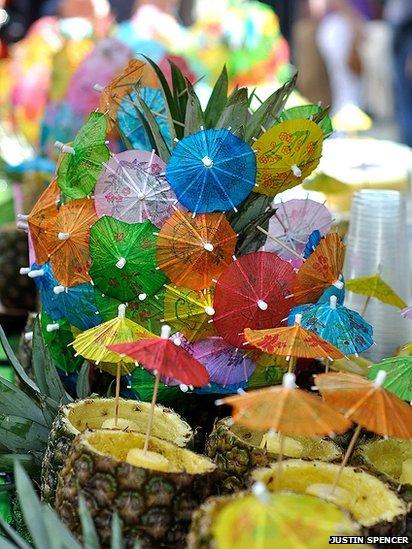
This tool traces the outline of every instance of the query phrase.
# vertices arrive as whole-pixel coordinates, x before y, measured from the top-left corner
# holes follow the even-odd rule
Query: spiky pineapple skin
[[[84,497],[93,519],[103,547],[110,546],[110,527],[112,514],[116,511],[122,521],[123,533],[127,547],[132,548],[137,539],[143,548],[184,547],[193,511],[209,496],[216,493],[216,475],[215,470],[199,474],[177,473],[167,473],[139,468],[117,460],[110,456],[97,453],[88,445],[84,443],[80,434],[74,441],[66,463],[60,473],[56,499],[56,508],[62,520],[75,535],[81,538],[81,528],[78,510],[78,499],[80,495]]]
[[[66,459],[72,443],[75,438],[79,433],[79,430],[72,425],[69,418],[70,411],[78,404],[82,404],[85,408],[92,407],[95,402],[102,403],[109,401],[113,404],[113,399],[94,399],[90,398],[75,402],[61,407],[58,412],[55,418],[48,438],[48,442],[42,465],[41,492],[43,501],[52,505],[54,504],[58,478],[58,474],[62,467]],[[181,419],[180,416],[170,409],[157,405],[155,410],[160,410],[165,414],[173,414],[177,421],[180,421],[183,429],[187,430],[187,436],[180,442],[183,447],[191,444],[193,434],[188,424]],[[124,401],[122,398],[121,402],[127,402],[135,408],[136,413],[143,408],[148,408],[151,404],[134,401]],[[87,415],[85,415],[84,424],[84,429],[88,427],[87,422]],[[106,415],[102,415],[102,421],[110,417],[107,412]]]
[[[230,430],[230,418],[223,418],[215,423],[213,430],[207,439],[205,452],[207,456],[213,460],[219,469],[219,475],[222,493],[227,493],[244,489],[248,487],[250,474],[254,469],[267,466],[276,459],[276,455],[269,452],[265,449],[252,446],[243,441]]]

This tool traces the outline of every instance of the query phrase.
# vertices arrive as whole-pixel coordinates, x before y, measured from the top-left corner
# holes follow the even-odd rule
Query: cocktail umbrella
[[[148,87],[140,87],[136,90],[133,90],[125,97],[122,100],[117,113],[118,127],[121,133],[126,139],[132,148],[147,151],[152,150],[152,145],[141,117],[144,114],[139,102],[141,99],[151,111],[158,126],[161,134],[168,147],[171,147],[172,141],[169,125],[166,105],[163,93],[160,89]]]
[[[89,246],[90,228],[96,220],[96,215],[94,207],[94,201],[90,199],[78,199],[62,205],[59,210],[54,226],[48,230],[47,246],[49,250],[50,262],[57,280],[65,287],[77,285],[90,280],[89,271],[90,263]]]
[[[408,305],[404,301],[381,277],[379,272],[371,276],[347,280],[346,283],[346,289],[349,291],[366,296],[366,300],[362,312],[363,316],[364,315],[371,298],[375,298],[384,303],[402,309]]]
[[[244,328],[263,329],[279,325],[288,314],[293,304],[293,300],[286,299],[290,294],[296,277],[293,267],[275,254],[267,252],[253,252],[235,259],[226,269],[219,278],[216,285],[214,303],[215,315],[213,320],[218,333],[229,343],[235,347],[242,347],[245,341],[243,333]]]
[[[53,271],[49,263],[46,263],[42,265],[34,263],[28,268],[22,268],[20,271],[21,274],[26,274],[34,280],[37,289],[40,295],[43,310],[46,311],[49,316],[55,319],[60,317],[60,312],[57,303],[57,294],[54,293],[53,289],[58,283],[53,273]]]
[[[140,223],[147,219],[153,222],[159,228],[173,212],[173,204],[176,198],[165,178],[159,172],[164,171],[165,163],[154,154],[131,150],[113,155],[109,162],[105,164],[104,170],[98,180],[95,189],[94,194],[96,211],[98,216],[108,215],[117,219],[131,223]]]
[[[93,225],[90,231],[90,252],[92,260],[90,274],[97,288],[103,293],[123,301],[131,300],[140,294],[155,295],[166,281],[164,274],[156,268],[155,226],[147,220],[143,223],[130,224],[105,215]]]
[[[108,37],[96,43],[95,47],[81,62],[71,77],[66,94],[67,101],[74,111],[84,117],[97,108],[99,104],[99,97],[93,88],[97,81],[102,86],[107,85],[125,66],[128,62],[131,56],[131,52],[128,47],[114,37]]]
[[[379,370],[373,382],[355,374],[343,373],[328,373],[315,376],[315,384],[320,391],[326,403],[343,414],[347,418],[359,424],[355,430],[342,462],[341,467],[333,485],[332,495],[338,482],[344,467],[347,463],[361,431],[362,427],[381,436],[403,439],[412,439],[412,407],[401,400],[392,393],[385,390],[382,386],[385,381],[387,373],[383,370]]]
[[[244,330],[246,341],[250,344],[267,353],[286,357],[289,361],[289,371],[293,371],[296,362],[296,358],[327,358],[330,360],[341,358],[344,356],[342,352],[327,341],[313,332],[301,327],[302,315],[297,313],[293,326],[268,329],[264,330],[254,330],[247,328]]]
[[[209,337],[194,343],[192,355],[205,366],[209,373],[211,382],[224,386],[231,385],[247,381],[255,370],[256,366],[251,358],[249,353],[228,344],[220,337]]]
[[[166,168],[166,177],[175,192],[179,202],[189,210],[197,214],[206,212],[236,210],[236,206],[246,198],[255,186],[256,170],[256,161],[254,152],[250,146],[227,129],[204,129],[177,142]]]
[[[330,435],[334,433],[344,433],[350,426],[350,422],[318,397],[305,391],[298,389],[295,384],[295,375],[287,372],[283,377],[283,384],[234,396],[229,396],[215,402],[219,405],[224,404],[232,405],[232,417],[235,423],[257,431],[274,431],[280,434],[280,449],[278,461],[280,474],[283,449],[284,436],[317,436]]]
[[[170,327],[164,324],[161,331],[161,337],[154,337],[130,343],[110,345],[110,350],[137,361],[148,370],[155,372],[155,384],[146,434],[143,452],[147,453],[153,420],[154,408],[156,401],[160,377],[171,378],[182,384],[200,387],[207,384],[209,380],[209,375],[205,367],[184,350],[180,345],[180,339],[172,340],[169,339],[170,331]]]
[[[328,540],[339,532],[339,535],[352,535],[358,532],[359,526],[350,519],[347,513],[338,508],[335,504],[307,494],[269,492],[264,484],[256,483],[252,488],[252,493],[238,497],[224,505],[214,518],[212,529],[214,542],[217,547],[228,549],[232,547],[239,549],[267,549],[277,547],[281,547],[289,549],[325,549],[328,544]]]
[[[299,120],[289,120],[276,125],[267,131],[254,143],[253,148],[256,152],[257,168],[257,185],[256,192],[270,196],[274,196],[301,183],[317,166],[321,157],[323,137],[322,131],[317,124],[308,120],[301,119]]]
[[[357,312],[338,304],[336,296],[332,296],[329,303],[325,303],[310,305],[300,312],[302,316],[301,323],[302,327],[315,333],[339,349],[345,355],[357,355],[368,349],[373,343],[373,327],[360,316]],[[296,310],[292,309],[289,319],[289,325],[294,325]]]
[[[60,197],[60,193],[56,180],[53,180],[41,195],[29,215],[27,220],[30,234],[35,253],[37,263],[45,263],[48,259],[50,252],[50,241],[48,234],[55,223],[58,215],[58,210],[57,203]]]
[[[45,311],[41,311],[40,317],[42,332],[45,343],[57,367],[67,373],[71,373],[77,371],[81,366],[83,362],[83,357],[74,357],[74,352],[72,348],[67,346],[73,341],[73,334],[70,325],[66,319],[53,320]]]
[[[412,306],[409,306],[404,308],[401,313],[403,317],[408,319],[412,319]]]
[[[216,335],[212,320],[215,312],[213,306],[213,290],[208,288],[198,291],[185,288],[168,285],[165,288],[164,311],[164,321],[183,334],[188,341],[194,341],[212,335]]]
[[[325,289],[316,303],[329,303],[331,297],[334,296],[337,298],[337,302],[339,305],[343,305],[345,297],[345,287],[344,278],[341,274],[339,280],[336,281],[330,286]]]
[[[89,196],[92,192],[103,167],[103,163],[109,159],[110,153],[106,143],[106,138],[107,124],[106,117],[102,114],[95,112],[90,114],[89,118],[77,134],[71,146],[59,144],[63,156],[59,164],[57,172],[58,176],[58,184],[63,194],[70,199],[76,199]]]
[[[158,235],[157,246],[157,259],[159,268],[163,270],[170,280],[178,286],[182,286],[195,290],[201,290],[210,286],[213,278],[219,276],[227,265],[231,262],[236,243],[236,235],[223,213],[214,213],[197,215],[194,217],[177,209],[170,218],[165,222]]]
[[[294,255],[286,248],[281,245],[283,243],[300,255],[304,252],[309,237],[315,229],[319,231],[322,236],[328,232],[332,223],[332,217],[325,205],[306,198],[307,199],[294,199],[274,205],[276,209],[276,214],[270,219],[268,230],[269,235],[265,245],[265,251],[272,251],[276,253],[281,257],[285,259],[293,259]]]
[[[146,63],[138,59],[132,59],[120,74],[115,77],[104,88],[97,81],[95,87],[96,91],[100,92],[99,110],[103,113],[107,112],[109,121],[109,129],[117,131],[117,113],[120,105],[124,97],[131,93],[136,85],[146,85],[154,87],[158,85],[152,71]]]
[[[125,356],[121,357],[118,353],[109,350],[108,346],[117,343],[123,343],[153,336],[149,331],[130,320],[125,317],[126,306],[122,303],[118,308],[118,313],[116,317],[95,327],[81,333],[77,336],[72,344],[76,352],[76,356],[80,355],[86,359],[94,362],[100,369],[109,371],[109,373],[113,373],[113,366],[115,366],[116,374],[116,406],[115,423],[117,426],[117,421],[119,414],[120,378],[122,374],[129,373],[135,368],[135,360]]]
[[[311,255],[303,264],[298,271],[293,292],[295,301],[299,303],[312,303],[316,302],[325,290],[339,280],[343,266],[345,247],[340,237],[337,233],[330,233],[324,237]]]
[[[317,118],[325,112],[320,105],[312,104],[308,104],[306,105],[301,105],[283,110],[279,117],[279,121],[282,122],[288,120],[305,119],[312,120],[317,123],[322,130],[325,138],[332,134],[333,132],[332,122],[328,114],[324,115],[318,123]]]
[[[139,400],[149,402],[152,400],[155,386],[155,376],[151,373],[143,368],[138,367],[132,372],[130,382],[131,388]],[[179,385],[166,385],[159,380],[157,396],[157,402],[166,406],[170,406],[175,405],[177,400],[181,397],[182,393]]]
[[[59,285],[56,280],[56,284],[53,288],[53,292],[56,296],[55,303],[59,316],[53,318],[65,318],[73,326],[81,330],[85,330],[99,325],[102,321],[102,317],[99,313],[95,298],[95,291],[93,285],[88,282],[74,286],[66,287]],[[116,315],[112,314],[111,318]]]
[[[372,380],[376,379],[379,371],[383,369],[386,373],[386,377],[383,384],[384,388],[398,396],[401,400],[412,401],[412,357],[408,356],[388,357],[377,364],[373,364],[369,367],[368,378]]]

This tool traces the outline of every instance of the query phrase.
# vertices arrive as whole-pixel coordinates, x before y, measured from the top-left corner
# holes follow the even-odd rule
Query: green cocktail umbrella
[[[42,311],[40,315],[40,320],[43,337],[57,368],[66,372],[71,373],[77,371],[85,360],[81,356],[75,357],[75,353],[72,347],[68,347],[74,338],[70,325],[65,318],[54,321],[46,312]]]
[[[401,400],[412,401],[412,357],[405,356],[404,356],[386,358],[377,364],[373,364],[369,367],[368,378],[374,380],[376,377],[379,370],[385,370],[387,373],[383,386],[384,388],[398,396]]]
[[[323,132],[325,137],[327,137],[333,133],[332,121],[329,116],[321,106],[314,104],[308,104],[289,108],[283,111],[279,117],[279,121],[282,122],[287,120],[304,119],[312,120],[319,125]]]
[[[57,142],[56,145],[60,147],[63,157],[59,164],[57,173],[58,177],[58,184],[64,196],[70,199],[84,198],[90,195],[103,168],[103,164],[109,160],[110,152],[106,144],[106,137],[107,123],[105,115],[95,112],[90,114],[89,118],[77,134],[71,146],[66,145]]]
[[[141,294],[155,296],[166,281],[165,275],[157,268],[156,259],[156,236],[157,228],[148,220],[142,223],[130,224],[105,215],[97,221],[91,228],[90,235],[90,254],[93,261],[89,272],[97,288],[104,294],[124,302],[136,299]]]

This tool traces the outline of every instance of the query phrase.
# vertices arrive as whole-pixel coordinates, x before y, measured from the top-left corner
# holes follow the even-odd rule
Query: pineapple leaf
[[[166,162],[167,162],[170,157],[170,152],[168,147],[160,131],[160,129],[154,116],[150,109],[147,105],[142,98],[138,97],[137,99],[143,111],[143,114],[138,111],[138,113],[142,120],[146,128],[148,134],[151,140],[155,146],[160,157]]]
[[[113,514],[111,528],[112,526],[111,549],[124,549],[124,545],[122,537],[121,522],[117,513]]]
[[[40,408],[37,404],[36,401],[31,399],[28,395],[12,383],[3,378],[0,378],[0,414],[20,416],[24,419],[30,420],[39,424],[45,427],[47,426]]]
[[[13,472],[15,462],[18,461],[28,474],[35,476],[39,476],[40,470],[41,470],[36,463],[33,455],[25,454],[0,454],[0,470],[3,472]]]
[[[46,446],[49,433],[49,429],[31,421],[17,416],[7,415],[0,415],[0,439],[3,445],[7,447],[10,451],[15,452],[43,451]]]
[[[207,128],[211,128],[215,127],[227,103],[228,85],[228,75],[226,65],[224,65],[221,73],[214,87],[209,99],[204,115],[205,121],[205,125]]]
[[[83,543],[85,548],[90,549],[99,549],[100,545],[99,541],[93,521],[86,503],[84,498],[81,495],[79,498],[79,512],[83,535]]]
[[[3,549],[11,548],[14,549],[17,547],[20,549],[31,549],[31,546],[0,516],[0,526],[11,540],[15,543],[11,544],[5,537],[0,537],[0,547]]]
[[[204,123],[204,118],[202,109],[198,97],[189,81],[187,79],[187,91],[188,99],[186,108],[185,125],[185,135],[189,135],[198,132]]]
[[[280,88],[273,93],[268,99],[266,99],[252,115],[245,134],[245,140],[250,143],[253,137],[258,138],[262,131],[266,130],[272,127],[280,113],[283,109],[289,96],[293,90],[296,84],[297,74],[296,74]]]
[[[176,106],[179,110],[179,121],[184,119],[186,108],[188,96],[187,95],[187,87],[186,80],[182,72],[173,62],[169,60],[169,62],[171,69],[173,89],[173,93],[174,99]]]
[[[236,254],[240,256],[248,253],[257,251],[263,246],[266,241],[266,236],[259,231],[256,227],[260,226],[267,230],[270,218],[275,214],[275,210],[270,209],[254,219],[250,224],[245,227],[238,239],[236,250]]]
[[[49,536],[53,541],[52,547],[58,547],[70,549],[81,549],[82,546],[79,544],[69,531],[60,520],[54,511],[49,506],[43,506],[43,520]]]
[[[241,88],[236,90],[228,99],[226,106],[220,116],[216,126],[218,128],[226,128],[230,127],[232,132],[236,134],[238,137],[243,138],[246,126],[247,126],[249,114],[248,109],[248,94],[246,88]]]
[[[49,397],[58,403],[67,403],[73,401],[65,391],[56,368],[54,364],[50,353],[45,343],[41,330],[41,325],[39,316],[37,316],[34,323],[32,346],[32,362],[36,381],[44,395]]]
[[[146,59],[151,66],[155,72],[161,86],[165,99],[166,105],[166,109],[168,113],[170,120],[170,126],[172,137],[176,137],[180,138],[183,137],[183,128],[179,124],[175,124],[174,121],[183,122],[183,121],[179,116],[179,111],[175,103],[172,92],[163,73],[158,65],[154,61],[149,58],[145,56]]]
[[[229,221],[233,229],[236,233],[240,233],[257,217],[263,214],[269,207],[272,199],[268,196],[252,192],[238,207],[238,212],[229,212],[227,215]]]
[[[24,389],[28,389],[32,394],[41,392],[39,388],[30,378],[24,370],[17,358],[10,345],[8,341],[5,332],[0,324],[0,341],[6,355],[9,361],[21,382]]]
[[[89,380],[90,365],[86,360],[81,367],[79,372],[78,377],[76,384],[76,393],[78,398],[82,399],[86,398],[91,395],[91,390]]]
[[[32,537],[34,545],[37,549],[44,549],[48,547],[53,547],[52,541],[49,537],[42,515],[42,505],[27,475],[22,467],[16,462],[14,470],[16,486],[19,496],[19,501],[24,519],[28,529]]]

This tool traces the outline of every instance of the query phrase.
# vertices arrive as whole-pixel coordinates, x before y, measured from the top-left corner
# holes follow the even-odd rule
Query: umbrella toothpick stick
[[[332,487],[331,494],[333,496],[344,469],[347,464],[356,443],[359,437],[362,427],[361,425],[358,425],[355,430],[353,434],[349,445],[347,449],[335,479]]]
[[[296,365],[296,361],[297,361],[296,357],[294,357],[290,356],[289,358],[288,369],[288,373],[293,373],[295,369]]]
[[[149,442],[152,429],[153,422],[154,416],[154,411],[156,402],[160,379],[160,372],[156,371],[154,388],[153,389],[153,393],[149,415],[148,420],[143,451],[145,455],[148,450]],[[161,339],[168,339],[170,335],[170,326],[164,324],[161,329]]]
[[[361,314],[361,316],[364,316],[366,312],[368,306],[371,299],[371,295],[370,297],[369,295],[365,301]]]
[[[302,256],[292,248],[285,244],[282,240],[277,238],[270,234],[270,233],[260,226],[257,226],[257,229],[264,234],[270,239],[299,259],[303,260]]]
[[[116,379],[115,400],[115,427],[117,427],[119,417],[120,399],[120,392],[121,370],[121,366],[120,362],[117,363],[116,372]]]

